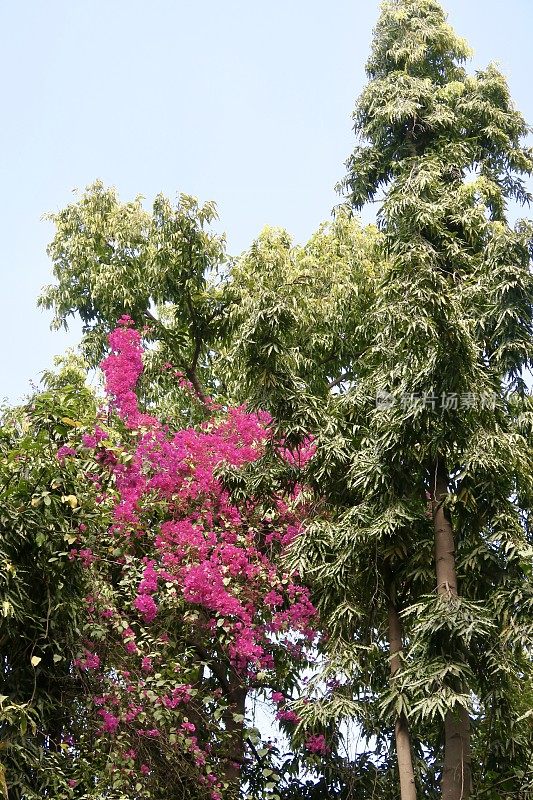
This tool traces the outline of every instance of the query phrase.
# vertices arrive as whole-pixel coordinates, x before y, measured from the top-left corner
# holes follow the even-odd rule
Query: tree
[[[313,338],[313,325],[297,332],[290,324],[276,337],[263,325],[260,351],[255,334],[269,310],[258,286],[249,286],[251,318],[233,346],[244,355],[253,399],[273,410],[279,425],[296,436],[305,428],[315,434],[316,452],[305,479],[317,489],[317,516],[293,545],[292,567],[313,579],[315,600],[330,631],[326,675],[345,674],[345,682],[330,694],[329,713],[341,717],[348,705],[368,736],[377,738],[376,758],[395,728],[398,778],[403,799],[417,795],[437,796],[436,779],[446,800],[477,796],[531,796],[529,697],[521,695],[521,684],[530,682],[531,534],[531,405],[522,371],[531,363],[532,316],[531,225],[522,221],[511,230],[506,219],[507,200],[529,201],[524,182],[532,168],[531,152],[520,143],[528,128],[511,102],[505,81],[494,66],[469,77],[461,65],[470,51],[454,34],[437,2],[401,0],[384,4],[368,66],[370,81],[355,110],[355,128],[362,141],[347,163],[347,211],[378,200],[380,273],[365,317],[342,331],[338,375],[350,369],[338,395],[316,391],[320,362],[314,361],[304,377],[293,353],[303,356]],[[388,780],[392,764],[383,760],[381,797],[395,791]],[[298,378],[304,401],[286,403]],[[326,713],[323,703],[304,710],[308,720]]]
[[[256,731],[246,728],[247,700],[254,692],[268,699],[274,689],[279,719],[292,728],[297,718],[288,707],[286,695],[308,662],[307,652],[315,638],[316,613],[305,588],[289,573],[280,569],[280,553],[301,526],[293,506],[305,511],[297,488],[288,496],[255,497],[242,490],[230,496],[223,476],[226,471],[237,485],[239,468],[258,459],[269,440],[268,415],[211,404],[212,416],[196,428],[174,429],[140,410],[135,388],[143,368],[140,336],[127,316],[110,335],[111,355],[102,363],[112,417],[84,436],[78,447],[66,453],[63,462],[94,461],[91,473],[102,512],[97,526],[83,523],[71,556],[80,558],[89,574],[92,587],[88,600],[83,648],[74,663],[93,690],[85,700],[91,725],[75,747],[84,754],[98,738],[104,761],[93,781],[99,796],[110,790],[141,798],[175,796],[219,799],[234,797],[249,783],[248,797],[277,798],[279,777],[270,749],[261,745]],[[314,753],[327,751],[323,735],[317,733],[307,747]],[[181,390],[194,396],[194,388],[181,378]]]
[[[282,342],[287,335],[292,341],[289,361],[301,372],[290,376],[292,384],[281,393],[282,402],[298,409],[301,416],[298,430],[284,426],[269,445],[269,437],[275,430],[276,420],[270,421],[266,452],[255,463],[248,464],[249,477],[226,474],[224,479],[239,498],[253,497],[272,506],[283,492],[291,494],[299,481],[304,462],[280,455],[287,452],[297,453],[309,427],[311,410],[321,405],[313,400],[313,393],[318,393],[321,401],[337,386],[349,379],[347,360],[354,350],[349,339],[341,356],[338,351],[338,338],[353,328],[370,303],[375,265],[376,229],[363,230],[357,222],[340,217],[331,225],[322,227],[304,248],[292,248],[287,233],[279,230],[265,230],[248,255],[235,266],[221,293],[214,288],[223,304],[239,310],[218,329],[219,337],[209,345],[207,384],[215,387],[215,398],[226,403],[229,397],[238,402],[252,393],[254,378],[247,366],[250,362],[260,364],[265,355],[271,358],[254,387],[260,389],[266,381],[263,400],[267,402],[273,386],[279,386],[284,374],[290,375],[283,364],[287,348],[270,347],[268,336],[273,335]],[[295,736],[295,756],[282,770],[284,790],[302,796],[303,789],[299,777],[302,760],[320,777],[305,789],[307,797],[342,796],[352,779],[345,761],[335,753],[336,733],[332,724],[324,726],[317,720]],[[113,299],[111,267],[103,265],[108,280],[101,282],[101,291],[110,291],[107,300],[93,293],[84,264],[92,262],[93,241],[84,234],[98,213],[95,209],[82,230],[75,249],[70,239],[70,232],[59,227],[54,246],[58,251],[71,254],[57,271],[59,283],[54,291],[56,300],[72,291],[69,275],[78,270],[80,283],[85,281],[87,302],[95,307],[116,302],[116,310],[121,309],[120,302]],[[172,351],[166,349],[165,417],[174,428],[180,418],[202,420],[211,426],[216,407],[203,392],[200,407],[194,412],[195,396],[182,390],[187,381],[184,376],[176,378],[175,366],[171,367]],[[161,407],[161,397],[150,383],[161,381],[155,369],[154,351],[146,353],[150,381],[141,378],[142,397],[151,398],[149,410],[154,411],[153,397]],[[295,694],[296,686],[277,669],[277,689],[286,698]],[[293,728],[290,707],[285,702],[278,710],[282,723],[287,713],[287,733]],[[97,207],[103,196],[90,190],[80,203]],[[159,524],[163,506],[151,503],[148,496],[146,514],[151,510]],[[253,345],[245,352],[232,344],[241,341],[240,331],[248,331],[246,340]],[[252,332],[246,328],[257,310],[260,317]],[[313,757],[301,749],[307,740],[311,741]],[[100,549],[97,531],[92,547],[95,553]],[[69,212],[77,219],[83,211],[72,207]],[[261,290],[255,299],[249,290],[253,286]],[[332,750],[328,761],[324,759],[325,750],[318,747]],[[305,383],[313,380],[312,390],[305,391]],[[367,774],[371,788],[373,771],[371,766]],[[353,281],[354,269],[361,276],[359,281]],[[213,644],[208,640],[208,654],[213,652]],[[252,782],[261,790],[261,780]],[[318,361],[321,365],[318,373],[314,367]],[[347,368],[339,373],[340,362]],[[122,438],[121,447],[130,447]],[[111,320],[102,323],[104,331]],[[254,355],[254,347],[258,349],[258,359]],[[280,283],[286,289],[280,294]],[[164,341],[155,345],[165,347]],[[316,419],[312,427],[319,427]]]
[[[476,636],[493,637],[493,648],[520,669],[511,648],[505,647],[506,629],[496,621],[496,595],[517,618],[508,582],[520,581],[528,544],[522,521],[522,487],[531,480],[531,443],[515,427],[516,408],[525,408],[522,369],[530,364],[533,285],[530,267],[532,225],[520,222],[513,231],[505,220],[507,200],[530,201],[522,179],[533,171],[532,153],[520,143],[528,128],[511,101],[504,77],[492,66],[469,77],[461,65],[470,52],[449,28],[438,2],[385,2],[376,31],[368,71],[370,81],[355,110],[355,129],[364,141],[349,160],[345,186],[350,204],[357,209],[383,191],[379,219],[390,269],[374,310],[382,362],[370,377],[375,389],[393,393],[395,408],[375,416],[373,446],[397,473],[385,491],[409,475],[412,486],[429,493],[433,516],[437,601],[424,600],[418,613],[427,614],[425,646],[414,637],[410,648],[438,658],[453,677],[443,680],[444,744],[441,785],[443,798],[469,797],[471,786],[471,740],[469,710],[472,697],[489,706],[491,693],[477,660]],[[482,565],[493,547],[500,552],[500,572],[484,582]],[[447,633],[436,646],[437,614],[448,615]],[[399,397],[425,398],[427,407],[397,407]],[[459,413],[449,401],[459,396],[463,407]],[[406,499],[406,486],[396,490],[399,499]],[[433,398],[441,398],[436,415]],[[469,580],[471,571],[479,573],[476,581]]]
[[[335,388],[349,384],[357,373],[357,362],[368,338],[361,330],[360,324],[371,305],[378,268],[376,256],[379,236],[374,226],[363,228],[358,221],[342,213],[331,223],[322,225],[305,246],[294,246],[288,233],[282,229],[266,228],[248,250],[233,264],[225,291],[229,321],[222,365],[230,391],[271,412],[274,423],[282,422],[282,435],[295,442],[318,430],[324,420],[320,410]]]
[[[59,799],[73,796],[68,784],[71,775],[64,753],[67,735],[75,732],[84,715],[75,711],[83,706],[84,686],[72,672],[72,662],[79,646],[80,630],[84,616],[83,603],[86,587],[81,563],[69,559],[69,550],[78,533],[78,520],[82,506],[88,519],[94,514],[83,470],[62,467],[62,457],[74,432],[85,424],[94,424],[95,409],[94,398],[83,385],[83,377],[72,364],[58,374],[47,376],[55,387],[34,394],[22,408],[3,410],[0,442],[0,556],[1,564],[0,597],[1,605],[0,634],[1,694],[0,747],[2,754],[0,773],[0,793],[6,797],[32,800],[50,792]]]
[[[53,327],[67,326],[69,317],[78,314],[83,322],[82,351],[90,367],[96,367],[107,351],[107,337],[123,313],[131,316],[151,346],[146,372],[145,384],[153,399],[167,397],[167,409],[177,414],[181,395],[176,384],[160,367],[170,360],[193,385],[200,402],[204,399],[203,381],[213,379],[209,367],[212,355],[210,349],[220,326],[223,308],[216,287],[217,276],[225,260],[224,239],[209,231],[209,226],[216,218],[216,208],[210,201],[202,206],[193,198],[182,193],[175,208],[162,194],[155,199],[152,215],[143,209],[141,199],[121,204],[115,191],[97,182],[88,188],[79,201],[50,216],[56,227],[56,234],[48,249],[58,283],[45,288],[38,301],[40,306],[54,309]]]

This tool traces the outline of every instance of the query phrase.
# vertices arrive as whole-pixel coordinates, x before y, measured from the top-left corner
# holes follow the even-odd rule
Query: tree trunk
[[[398,717],[395,726],[395,737],[398,768],[400,783],[400,800],[416,800],[416,789],[409,732],[407,720],[403,712]],[[388,625],[390,658],[390,673],[392,679],[400,668],[401,664],[399,655],[402,649],[402,623],[396,607],[389,594],[388,607]]]
[[[444,727],[444,756],[441,786],[443,800],[469,800],[471,789],[470,722],[468,711],[461,707],[455,712],[447,711]],[[438,594],[449,599],[458,597],[458,592],[455,562],[455,545],[452,525],[443,503],[448,493],[449,478],[445,463],[438,458],[434,467],[433,516],[435,544],[436,581]]]
[[[470,721],[467,709],[461,708],[457,713],[448,712],[445,719],[445,753],[441,785],[443,800],[466,800],[470,797],[471,787]]]

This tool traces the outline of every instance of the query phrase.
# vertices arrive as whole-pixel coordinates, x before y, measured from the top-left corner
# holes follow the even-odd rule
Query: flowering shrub
[[[102,425],[83,437],[83,449],[98,464],[99,474],[91,474],[97,497],[110,522],[107,532],[81,524],[74,553],[91,572],[94,588],[87,600],[88,619],[85,647],[75,664],[95,686],[94,704],[98,735],[113,754],[109,768],[113,786],[131,784],[139,796],[155,797],[162,774],[191,797],[230,797],[250,757],[245,746],[246,699],[250,692],[277,688],[286,676],[306,663],[315,635],[316,613],[306,588],[279,567],[283,548],[298,535],[300,522],[291,508],[298,487],[291,498],[278,496],[268,506],[248,493],[235,502],[220,476],[221,468],[241,469],[261,457],[269,438],[267,413],[250,413],[243,407],[222,409],[208,400],[206,407],[207,419],[197,427],[174,431],[140,409],[135,389],[142,370],[141,338],[126,316],[109,337],[112,352],[102,364],[111,411],[116,414],[118,430]],[[299,718],[287,708],[277,717],[294,724]],[[312,457],[312,445],[308,442],[300,460]],[[182,391],[189,392],[191,387],[182,380]],[[58,459],[74,456],[62,450]]]

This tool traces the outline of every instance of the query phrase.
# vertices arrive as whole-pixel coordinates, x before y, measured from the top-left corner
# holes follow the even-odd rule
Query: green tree
[[[325,418],[322,407],[335,390],[351,379],[357,348],[351,335],[371,304],[376,270],[376,245],[379,235],[375,228],[363,229],[358,222],[340,214],[332,224],[322,226],[304,247],[293,247],[286,231],[266,228],[243,258],[234,263],[222,286],[206,285],[211,301],[228,310],[224,323],[201,345],[205,358],[202,379],[218,401],[241,402],[252,396],[258,406],[268,406],[280,420],[293,419],[290,427],[283,422],[278,432],[287,447],[300,442],[310,430],[318,430]],[[70,313],[76,313],[76,299],[69,276],[76,273],[84,284],[87,304],[95,307],[94,317],[102,319],[99,336],[130,307],[123,297],[114,297],[112,271],[109,265],[98,265],[107,278],[100,283],[105,298],[93,290],[86,264],[93,264],[94,239],[86,234],[94,219],[105,213],[107,193],[90,188],[78,204],[67,211],[76,220],[75,233],[61,225],[63,214],[58,215],[53,253],[64,253],[64,260],[56,261],[57,286],[47,291],[59,317],[65,316],[66,306],[59,307],[60,297],[68,297]],[[325,766],[317,756],[312,763],[316,778],[304,789],[299,776],[303,761],[299,754],[305,739],[303,730],[295,740],[295,755],[280,771],[286,796],[342,797],[355,776],[343,758],[334,755]],[[252,475],[249,486],[236,475],[225,476],[231,489],[242,496],[264,497],[266,504],[277,488],[284,489],[298,481],[301,470],[298,463],[289,468],[284,460],[262,459],[256,475]],[[154,341],[150,377],[144,381],[144,397],[161,401],[162,392],[153,386],[157,360],[176,359],[176,353],[166,348],[166,339]],[[164,388],[164,405],[175,420],[177,407],[189,418],[192,413],[172,391],[173,375]],[[371,797],[375,768],[363,759],[368,793]],[[311,732],[328,729],[333,742],[337,740],[334,721],[325,727],[319,723],[308,726]],[[90,346],[96,331],[94,319],[86,333],[85,347]],[[257,779],[250,776],[250,792],[263,781],[259,770]],[[90,218],[77,226],[87,204],[92,209]],[[105,320],[99,307],[112,308]],[[122,227],[123,210],[116,226]],[[279,689],[283,689],[284,680],[279,676]],[[127,236],[116,231],[115,237]]]
[[[397,776],[402,798],[437,797],[531,797],[531,729],[529,722],[531,667],[531,501],[532,471],[531,402],[522,371],[531,364],[533,283],[530,266],[532,227],[527,221],[510,228],[505,214],[509,200],[528,202],[525,181],[533,167],[531,152],[521,144],[528,127],[513,105],[503,76],[492,66],[471,76],[462,68],[470,49],[450,29],[441,7],[432,0],[401,0],[384,4],[368,66],[369,81],[353,116],[361,143],[347,162],[348,173],[342,185],[348,212],[370,202],[380,203],[377,282],[361,317],[341,313],[332,329],[339,357],[334,374],[347,377],[331,392],[318,353],[305,362],[310,343],[327,335],[319,319],[297,315],[274,322],[276,308],[259,278],[271,268],[271,257],[255,264],[256,281],[241,282],[240,306],[252,315],[237,331],[233,349],[240,353],[252,401],[270,408],[289,438],[313,432],[318,450],[306,476],[316,493],[316,520],[294,545],[291,564],[315,584],[315,597],[330,628],[325,677],[346,676],[327,698],[301,707],[303,721],[352,716],[373,743],[380,797],[396,796],[391,759],[385,755],[389,737],[396,736]],[[354,268],[348,298],[362,292],[361,273]],[[253,249],[233,271],[235,276],[255,257]]]
[[[497,611],[497,602],[516,618],[514,591],[526,579],[527,541],[522,521],[522,488],[531,481],[531,442],[515,428],[516,408],[524,404],[523,368],[531,363],[531,308],[533,284],[530,268],[531,224],[521,223],[511,230],[505,216],[508,200],[530,201],[523,180],[533,172],[532,152],[521,144],[528,128],[511,101],[505,80],[493,65],[469,77],[462,66],[470,51],[446,23],[444,12],[436,1],[384,3],[367,69],[370,80],[356,107],[355,128],[363,141],[349,160],[345,187],[350,205],[357,209],[383,192],[379,220],[390,268],[374,309],[381,362],[368,376],[373,389],[392,393],[394,408],[370,416],[371,448],[389,474],[386,487],[364,472],[356,478],[382,502],[389,492],[402,502],[407,498],[404,480],[410,478],[412,488],[428,492],[432,504],[437,598],[421,600],[417,608],[425,623],[416,623],[409,647],[422,664],[438,657],[444,671],[441,690],[444,733],[441,787],[444,799],[470,796],[472,752],[469,712],[473,696],[489,715],[493,692],[478,662],[479,641],[491,640],[496,663],[491,670],[497,684],[503,672],[520,674],[520,656],[504,643],[508,633]],[[486,580],[486,563],[492,550],[498,552],[498,569]],[[402,408],[401,398],[416,396],[424,402]],[[511,727],[513,696],[509,696],[507,724]],[[449,399],[459,397],[462,408],[455,409]],[[484,781],[474,765],[476,783]]]
[[[56,388],[36,393],[23,407],[3,411],[0,441],[0,656],[0,746],[1,750],[0,789],[6,797],[29,800],[51,792],[59,798],[72,796],[67,782],[71,775],[66,754],[68,737],[83,719],[84,686],[72,672],[72,660],[79,648],[80,629],[83,621],[83,599],[87,590],[80,562],[69,560],[68,551],[77,538],[80,513],[86,519],[95,514],[83,470],[61,467],[61,448],[66,447],[83,424],[94,420],[95,403],[73,363],[66,373],[47,376]]]
[[[350,383],[358,372],[357,363],[368,339],[360,325],[372,303],[378,267],[376,258],[379,236],[374,226],[363,228],[357,220],[342,213],[331,223],[322,225],[305,246],[294,246],[290,236],[284,229],[265,228],[247,251],[233,265],[224,291],[229,319],[225,345],[221,350],[224,356],[219,367],[233,396],[252,400],[255,405],[270,409],[275,421],[282,422],[282,432],[289,443],[296,443],[323,424],[322,408],[334,390]]]
[[[174,207],[162,194],[155,199],[151,214],[143,208],[140,197],[126,204],[119,201],[116,191],[96,182],[74,203],[50,217],[56,228],[56,234],[48,249],[57,283],[46,287],[38,301],[40,306],[54,309],[53,328],[66,327],[70,316],[79,315],[83,325],[82,351],[90,367],[96,367],[107,350],[107,336],[123,314],[128,314],[143,331],[146,342],[151,345],[151,359],[147,360],[145,387],[152,401],[167,398],[164,407],[173,414],[178,413],[181,394],[171,389],[177,385],[171,373],[165,378],[162,365],[167,362],[182,372],[193,385],[200,402],[205,400],[205,382],[213,379],[209,367],[213,354],[210,347],[215,340],[221,323],[222,307],[217,285],[225,258],[224,238],[209,231],[210,224],[216,219],[216,208],[210,201],[201,207],[193,197],[182,194]]]

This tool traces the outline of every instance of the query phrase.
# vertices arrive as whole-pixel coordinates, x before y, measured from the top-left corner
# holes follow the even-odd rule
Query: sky
[[[46,249],[54,228],[43,216],[73,202],[74,193],[97,179],[116,187],[123,201],[142,194],[148,207],[160,191],[174,199],[179,191],[216,201],[231,255],[246,249],[265,224],[288,228],[297,242],[305,241],[338,201],[333,185],[344,175],[343,163],[354,144],[351,115],[357,97],[365,83],[364,67],[378,10],[377,0],[201,0],[4,0],[0,5],[0,69],[5,107],[0,132],[0,168],[4,202],[0,213],[1,254],[0,337],[1,369],[0,398],[14,403],[24,396],[53,358],[78,341],[80,329],[75,323],[67,333],[49,331],[51,313],[36,309],[36,299],[42,286],[53,279]],[[495,60],[507,76],[515,102],[528,121],[533,122],[533,50],[530,43],[533,20],[533,0],[443,0],[453,27],[474,47],[474,69]]]

